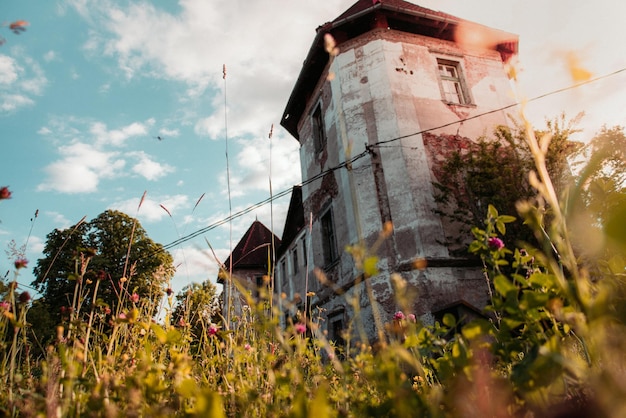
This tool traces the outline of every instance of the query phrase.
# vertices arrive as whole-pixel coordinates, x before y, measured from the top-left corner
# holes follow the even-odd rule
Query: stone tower
[[[279,289],[302,308],[303,295],[310,293],[306,306],[319,308],[331,338],[340,339],[339,332],[357,312],[369,338],[376,337],[375,321],[388,322],[398,308],[389,277],[393,273],[399,273],[413,292],[410,310],[428,323],[437,312],[459,306],[481,309],[487,301],[487,287],[475,259],[455,256],[443,238],[452,232],[436,211],[437,207],[433,184],[437,166],[445,156],[445,147],[458,138],[475,139],[490,132],[497,125],[507,125],[507,114],[501,109],[514,103],[505,64],[517,51],[517,36],[475,24],[401,0],[360,0],[336,19],[319,27],[287,104],[281,123],[300,143],[302,179],[301,196],[289,213],[301,211],[298,235],[291,226],[290,239],[283,239],[278,261]],[[379,274],[365,278],[345,248],[360,242],[368,249],[376,248]],[[381,243],[379,237],[386,224],[390,235]],[[371,286],[373,298],[367,296],[366,279]],[[322,273],[323,281],[315,279]]]

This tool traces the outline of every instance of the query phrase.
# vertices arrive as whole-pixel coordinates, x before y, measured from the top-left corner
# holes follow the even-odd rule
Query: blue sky
[[[5,26],[0,33],[7,41],[0,48],[0,125],[1,145],[0,186],[9,186],[14,197],[0,203],[0,275],[12,278],[12,259],[4,254],[12,239],[20,246],[28,240],[27,253],[31,268],[40,256],[47,234],[55,228],[67,228],[85,216],[89,221],[107,209],[118,209],[138,218],[152,239],[165,245],[229,216],[226,176],[224,104],[226,100],[232,206],[235,213],[269,197],[270,126],[275,125],[271,151],[273,191],[277,193],[300,181],[299,144],[277,125],[318,25],[337,17],[356,0],[305,1],[301,0],[184,0],[178,1],[2,0],[0,21],[6,23],[21,19],[30,22],[26,32],[16,36]],[[417,4],[520,35],[521,97],[531,98],[572,84],[566,65],[571,51],[595,77],[626,68],[625,3],[612,1],[544,0],[426,0]],[[536,126],[564,111],[569,117],[585,110],[580,139],[587,140],[603,125],[626,125],[626,72],[528,104],[528,114]],[[193,281],[215,280],[217,268],[205,241],[210,242],[219,258],[225,259],[229,251],[229,225],[220,226],[172,250],[178,270],[172,286],[176,291]],[[256,217],[280,236],[289,199],[289,195],[274,203],[272,223],[268,204],[232,221],[233,246]],[[27,285],[34,279],[30,271],[21,274],[20,282]],[[227,64],[227,82],[222,79],[222,64]],[[147,195],[138,213],[136,208],[144,191]]]

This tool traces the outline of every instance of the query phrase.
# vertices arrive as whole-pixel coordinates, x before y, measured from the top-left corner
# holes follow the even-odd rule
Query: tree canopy
[[[34,272],[36,278],[32,285],[43,295],[42,302],[54,319],[60,320],[63,312],[70,310],[83,312],[94,303],[107,307],[110,311],[115,312],[124,296],[133,294],[156,301],[162,297],[166,283],[174,273],[172,256],[161,245],[152,241],[137,220],[119,211],[107,210],[89,222],[82,221],[65,230],[56,229],[48,234],[44,250],[44,257],[37,262]],[[98,283],[96,298],[93,297]]]
[[[494,131],[492,137],[482,137],[475,140],[456,138],[451,143],[456,144],[457,148],[450,147],[445,161],[438,171],[438,181],[434,183],[437,192],[436,199],[439,204],[439,214],[456,225],[460,229],[447,238],[449,243],[456,247],[459,253],[465,253],[466,247],[462,245],[472,226],[482,224],[487,215],[487,208],[491,204],[501,213],[509,215],[517,215],[516,203],[532,198],[536,193],[528,181],[528,174],[534,167],[533,157],[525,143],[525,132],[523,126],[516,126],[512,129],[505,126],[499,126]],[[568,157],[579,148],[580,144],[570,140],[570,136],[577,131],[574,127],[578,119],[567,121],[562,114],[560,117],[547,121],[545,129],[535,131],[537,137],[550,136],[550,142],[545,155],[546,165],[557,190],[562,191],[572,179],[568,164]],[[519,241],[533,240],[531,231],[519,220],[508,227],[510,236]]]

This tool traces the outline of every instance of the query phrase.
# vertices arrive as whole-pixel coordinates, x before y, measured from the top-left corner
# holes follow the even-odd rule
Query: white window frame
[[[437,72],[443,101],[449,104],[462,105],[471,105],[472,101],[467,88],[463,73],[461,62],[444,58],[437,58]]]

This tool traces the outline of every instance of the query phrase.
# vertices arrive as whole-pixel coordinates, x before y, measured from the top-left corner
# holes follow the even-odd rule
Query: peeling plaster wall
[[[322,267],[323,253],[319,218],[327,206],[332,205],[340,260],[325,271],[327,279],[346,292],[344,297],[337,297],[335,291],[312,280],[311,289],[317,293],[311,303],[321,305],[328,312],[344,308],[349,316],[351,309],[346,302],[346,297],[363,290],[354,280],[358,273],[350,256],[343,249],[362,240],[368,248],[377,240],[386,220],[393,222],[393,234],[378,250],[380,275],[369,279],[375,292],[376,306],[386,323],[398,308],[389,283],[389,273],[419,257],[443,260],[452,258],[444,243],[445,233],[441,220],[435,213],[432,163],[442,156],[430,155],[437,147],[426,147],[420,132],[449,124],[511,104],[510,85],[498,52],[463,47],[452,42],[385,29],[376,29],[340,45],[340,54],[331,61],[317,87],[299,124],[302,178],[308,179],[382,141],[391,141],[372,148],[373,154],[357,160],[350,169],[339,169],[302,188],[305,220],[313,213],[312,248],[314,266]],[[431,312],[461,298],[480,307],[487,302],[487,286],[477,267],[447,267],[443,264],[423,270],[406,269],[401,274],[415,291],[414,313],[428,319]],[[453,105],[443,102],[437,67],[437,58],[458,61],[471,101],[471,105]],[[508,124],[506,112],[497,112],[479,118],[433,130],[432,135],[458,135],[469,138],[477,138],[490,132],[496,124]],[[327,147],[317,155],[313,149],[311,113],[321,103],[327,138]],[[361,299],[361,315],[373,321],[371,301]],[[372,323],[367,332],[370,338],[375,335]],[[329,72],[334,74],[334,80],[325,79]]]

